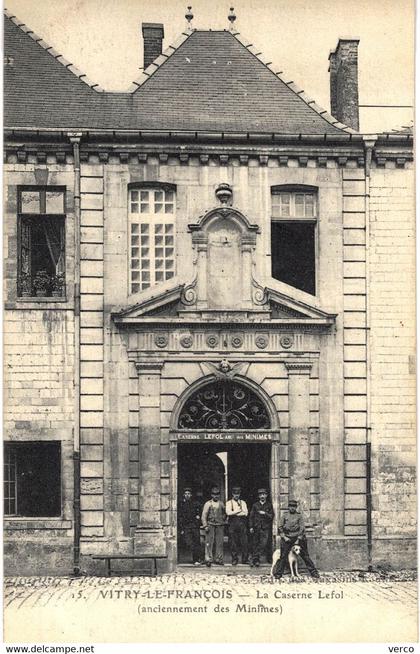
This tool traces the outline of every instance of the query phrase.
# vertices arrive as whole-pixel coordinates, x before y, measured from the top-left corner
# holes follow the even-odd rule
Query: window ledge
[[[16,297],[16,302],[38,303],[43,302],[41,303],[48,302],[66,302],[66,296],[22,296],[17,298]]]
[[[20,297],[5,303],[4,307],[6,310],[11,309],[49,309],[53,310],[60,309],[71,309],[72,307],[66,297],[44,297],[38,298]]]
[[[72,528],[72,521],[59,518],[32,518],[24,517],[20,518],[14,517],[4,517],[4,527],[5,531],[12,530],[25,530],[29,529],[33,530],[44,529],[59,529],[66,530]]]

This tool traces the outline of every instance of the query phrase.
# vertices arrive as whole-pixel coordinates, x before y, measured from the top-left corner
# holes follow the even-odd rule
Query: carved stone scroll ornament
[[[181,301],[183,305],[190,306],[196,304],[197,300],[197,294],[196,290],[197,282],[197,275],[191,283],[185,286],[182,292],[181,297]]]
[[[254,274],[255,264],[254,262],[251,280],[252,286],[252,295],[253,303],[260,306],[268,304],[268,295],[267,288],[263,287],[262,285],[258,283]]]

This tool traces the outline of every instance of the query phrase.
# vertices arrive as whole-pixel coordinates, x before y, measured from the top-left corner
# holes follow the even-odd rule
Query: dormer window
[[[157,184],[137,184],[129,188],[129,196],[128,200],[130,237],[130,293],[136,293],[149,288],[154,285],[175,277],[175,227],[176,199],[175,186],[170,184]]]
[[[298,186],[274,186],[271,190],[272,205],[271,228],[272,277],[278,280],[312,295],[316,295],[316,270],[315,251],[317,218],[318,214],[317,191],[316,187]]]

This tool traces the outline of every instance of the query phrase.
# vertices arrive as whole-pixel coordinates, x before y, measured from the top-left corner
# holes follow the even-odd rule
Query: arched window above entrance
[[[227,380],[223,381],[211,382],[198,390],[187,400],[179,416],[178,429],[236,430],[241,429],[271,429],[270,417],[264,404],[254,391],[235,381]]]

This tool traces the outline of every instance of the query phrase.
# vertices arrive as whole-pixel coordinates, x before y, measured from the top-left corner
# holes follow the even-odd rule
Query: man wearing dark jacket
[[[178,521],[180,529],[180,535],[183,536],[186,546],[191,553],[193,565],[199,565],[201,557],[200,532],[200,507],[198,502],[194,501],[192,495],[192,490],[189,486],[184,488],[183,496],[178,509]]]
[[[289,553],[294,544],[300,545],[300,555],[303,559],[310,574],[313,578],[318,578],[319,574],[313,562],[309,556],[303,517],[301,513],[297,511],[298,502],[295,500],[290,500],[288,506],[288,510],[283,516],[279,528],[279,533],[281,537],[281,556],[273,571],[274,578],[281,578],[287,565]]]
[[[267,500],[268,494],[266,488],[260,488],[258,491],[259,500],[253,504],[250,514],[249,523],[252,542],[252,557],[250,563],[251,567],[254,566],[259,567],[262,555],[266,552],[268,543],[271,536],[272,527],[272,523],[274,516],[273,508],[271,502]]]

